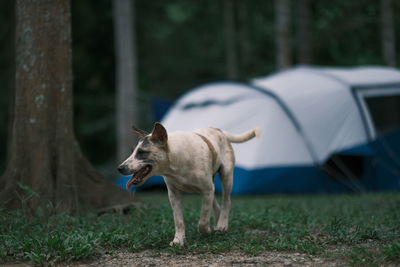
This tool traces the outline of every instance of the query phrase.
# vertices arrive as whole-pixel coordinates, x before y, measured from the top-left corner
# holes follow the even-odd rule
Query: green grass
[[[168,251],[179,254],[192,253],[215,253],[235,250],[255,254],[267,250],[299,252],[347,261],[350,265],[380,265],[390,263],[400,263],[400,193],[394,193],[353,195],[273,196],[257,196],[233,197],[230,221],[230,230],[226,233],[215,233],[204,235],[197,232],[197,223],[200,207],[200,197],[196,195],[187,195],[184,199],[187,246],[169,248],[169,242],[173,239],[174,229],[172,215],[165,191],[156,193],[138,193],[138,196],[145,200],[146,204],[127,215],[106,214],[101,216],[86,214],[73,216],[68,214],[50,215],[42,208],[33,216],[26,216],[20,211],[10,212],[0,211],[0,261],[26,260],[36,263],[46,263],[94,259],[103,251],[111,251],[121,249],[132,251],[151,250],[156,251]]]

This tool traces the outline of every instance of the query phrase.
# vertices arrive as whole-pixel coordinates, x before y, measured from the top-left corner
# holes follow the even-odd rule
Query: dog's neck
[[[172,134],[169,139],[167,145],[168,149],[166,151],[167,155],[166,160],[159,168],[159,175],[166,176],[171,178],[178,177],[185,175],[195,159],[182,156],[184,155],[183,151],[187,149],[194,150],[190,143],[183,143],[187,140],[182,140],[177,138]]]
[[[169,153],[168,153],[167,157],[168,161],[167,163],[163,165],[160,169],[160,175],[162,176],[166,176],[171,177],[179,173],[179,169],[177,165],[173,164],[170,163],[174,161],[171,161]]]

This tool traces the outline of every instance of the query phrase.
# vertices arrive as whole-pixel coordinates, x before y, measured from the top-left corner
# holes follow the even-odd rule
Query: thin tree
[[[276,38],[276,61],[278,69],[284,69],[290,67],[292,64],[291,42],[290,23],[290,0],[275,0],[275,16]]]
[[[298,47],[297,55],[298,63],[303,64],[311,64],[312,62],[312,21],[312,15],[311,4],[312,0],[297,0],[298,10],[298,18],[297,16],[298,21],[297,26],[298,24],[298,36],[297,49]]]
[[[128,203],[132,201],[129,194],[101,177],[95,169],[83,155],[74,135],[73,128],[73,84],[72,65],[70,0],[16,0],[16,15],[15,88],[14,107],[11,134],[9,138],[9,156],[6,171],[0,178],[0,206],[11,209],[23,207],[35,209],[39,206],[45,206],[52,205],[56,210],[73,211],[85,209],[100,208],[117,204]]]
[[[128,156],[135,142],[131,130],[132,124],[137,125],[138,121],[136,114],[138,114],[137,87],[137,63],[135,30],[134,0],[113,0],[114,31],[115,48],[116,62],[116,99],[117,121],[117,159],[120,164]]]
[[[225,52],[225,57],[226,75],[228,79],[234,80],[238,78],[239,74],[238,68],[237,49],[238,45],[237,44],[235,16],[235,6],[236,8],[235,0],[223,0],[224,20],[224,30]]]
[[[384,59],[385,64],[389,66],[396,67],[396,47],[395,32],[395,28],[393,12],[393,5],[391,0],[380,0],[381,14],[381,22],[382,44],[382,52]]]
[[[238,29],[238,41],[240,60],[240,69],[246,68],[251,62],[251,52],[252,48],[250,40],[249,31],[249,17],[248,2],[244,1],[237,1],[237,15],[238,21],[237,19]]]

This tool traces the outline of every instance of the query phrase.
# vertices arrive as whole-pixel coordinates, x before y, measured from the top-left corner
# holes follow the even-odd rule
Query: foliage
[[[233,251],[241,251],[251,254],[257,254],[265,250],[300,252],[346,261],[352,265],[369,265],[376,266],[387,263],[400,263],[400,212],[398,208],[400,201],[400,195],[396,193],[353,195],[287,196],[248,196],[234,197],[230,223],[230,230],[226,233],[200,234],[196,231],[201,201],[199,195],[187,195],[184,199],[184,211],[187,233],[187,245],[183,247],[169,247],[169,243],[173,237],[174,233],[172,214],[167,199],[166,192],[160,193],[138,193],[148,203],[134,210],[128,215],[107,214],[100,216],[85,214],[74,216],[66,214],[52,215],[49,208],[41,209],[31,218],[18,211],[10,213],[0,212],[0,257],[5,261],[18,259],[31,261],[37,263],[47,263],[93,259],[105,251],[112,253],[113,250],[124,249],[131,251],[151,250],[155,252],[166,251],[179,254],[194,253],[200,254]]]

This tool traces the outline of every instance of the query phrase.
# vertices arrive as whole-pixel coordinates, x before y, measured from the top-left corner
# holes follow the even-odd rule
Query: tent
[[[181,97],[169,111],[162,122],[168,131],[183,130],[192,130],[203,127],[217,127],[233,133],[239,133],[255,127],[261,127],[262,135],[258,138],[242,144],[234,144],[236,159],[233,194],[283,193],[310,193],[391,190],[400,190],[400,71],[392,68],[370,66],[352,68],[298,67],[252,80],[248,83],[228,82],[209,83],[193,89]],[[163,182],[160,178],[151,178],[149,184]],[[216,189],[221,190],[217,178]]]

